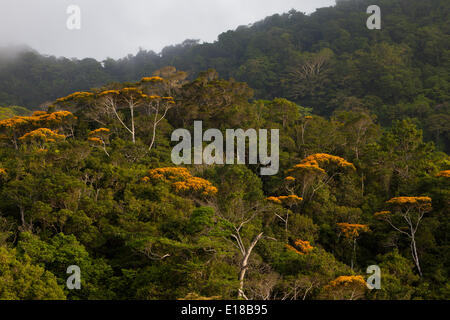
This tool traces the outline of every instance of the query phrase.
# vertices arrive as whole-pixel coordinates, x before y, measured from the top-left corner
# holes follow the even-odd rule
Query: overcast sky
[[[269,15],[286,12],[293,8],[299,11],[310,13],[317,8],[334,5],[335,0],[0,0],[0,46],[26,44],[44,54],[78,58],[93,57],[102,61],[105,57],[120,58],[130,53],[135,54],[140,47],[158,52],[165,46],[180,43],[186,39],[199,39],[206,42],[214,42],[220,33],[260,20]],[[69,5],[77,5],[81,10],[81,30],[69,30],[66,25],[69,16],[66,12]]]

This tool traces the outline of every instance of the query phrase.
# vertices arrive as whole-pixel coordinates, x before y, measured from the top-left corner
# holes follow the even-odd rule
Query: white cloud
[[[217,39],[219,34],[228,30],[260,20],[269,15],[286,12],[293,8],[303,12],[313,12],[315,8],[334,5],[335,0],[180,0],[22,0],[0,0],[0,46],[11,44],[26,44],[45,54],[78,58],[91,57],[104,60],[107,56],[118,58],[137,51],[139,47],[158,52],[165,46],[178,43],[188,38],[211,42]],[[81,30],[67,30],[66,25],[67,16],[66,9],[70,4],[78,5],[81,9]]]

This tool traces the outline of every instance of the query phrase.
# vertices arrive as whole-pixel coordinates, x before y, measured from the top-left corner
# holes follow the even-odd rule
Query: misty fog
[[[214,42],[220,33],[260,20],[272,14],[288,12],[291,8],[302,12],[311,13],[317,8],[334,5],[335,0],[244,0],[192,0],[188,1],[178,0],[153,1],[143,0],[42,0],[38,1],[26,0],[0,0],[0,47],[3,51],[5,46],[15,46],[10,53],[17,51],[18,46],[28,46],[43,54],[80,58],[91,57],[102,60],[108,57],[119,58],[136,53],[140,48],[160,52],[163,47],[183,42],[186,39],[198,39],[205,42]],[[69,30],[66,25],[69,16],[66,12],[68,5],[77,5],[81,10],[81,30]]]

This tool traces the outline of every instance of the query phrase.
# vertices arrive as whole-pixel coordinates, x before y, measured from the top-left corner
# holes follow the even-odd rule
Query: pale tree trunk
[[[105,153],[109,158],[110,156],[110,155],[107,151],[105,142],[103,141],[102,140],[103,146],[102,148]]]
[[[22,225],[22,229],[26,231],[32,231],[33,226],[33,222],[31,219],[30,223],[27,223],[25,219],[25,208],[21,206],[19,206],[20,216]]]
[[[131,121],[131,127],[132,141],[134,145],[135,143],[135,131],[134,114],[134,105],[132,104],[130,105]]]
[[[411,250],[413,259],[419,273],[420,277],[422,277],[422,273],[420,265],[419,258],[416,245],[415,235],[417,231],[419,224],[422,219],[423,215],[423,213],[419,213],[419,217],[418,218],[417,223],[413,223],[410,218],[405,215],[405,219],[409,225],[410,229],[410,234],[409,236],[411,240]]]
[[[409,227],[409,233],[401,229],[394,225],[390,219],[385,220],[397,231],[408,236],[410,239],[410,244],[412,257],[415,264],[419,274],[422,278],[422,273],[416,244],[415,235],[418,229],[420,223],[426,211],[419,212],[418,220],[414,223],[409,215],[409,209],[401,215],[407,223]]]
[[[14,146],[15,149],[18,150],[18,146],[17,141],[16,134],[14,131],[13,135],[13,139],[12,139]]]
[[[361,193],[363,197],[364,195],[364,191],[365,187],[364,180],[365,178],[363,173],[362,172],[361,179]]]
[[[128,102],[131,114],[131,120],[132,124],[131,125],[131,129],[126,125],[120,116],[118,112],[118,109],[114,100],[110,98],[110,99],[107,100],[107,105],[113,112],[116,117],[119,121],[122,126],[131,134],[133,143],[135,143],[135,137],[134,116],[134,105],[132,102]]]
[[[20,206],[19,208],[20,212],[21,220],[22,223],[22,227],[26,229],[26,224],[25,219],[24,208]]]
[[[354,266],[354,261],[356,258],[356,237],[353,241],[353,249],[351,261],[351,269],[353,272]]]
[[[285,228],[285,240],[287,244],[288,242],[288,231],[289,215],[289,211],[286,215],[286,217],[284,217],[276,213],[273,214],[280,219],[284,224]]]
[[[349,300],[353,300],[354,299],[355,291],[356,290],[353,290],[350,298],[349,299]]]
[[[288,229],[289,215],[289,211],[286,215],[285,226],[285,231],[286,243],[288,243],[288,236],[289,234]]]
[[[170,110],[170,106],[168,105],[167,104],[164,108],[164,113],[163,111],[161,115],[158,119],[159,113],[159,109],[160,111],[159,105],[154,109],[155,111],[155,115],[153,123],[152,138],[150,145],[148,150],[150,151],[153,147],[155,142],[156,136],[156,131],[157,127],[162,120],[166,117],[168,110]]]
[[[156,128],[158,124],[158,119],[157,121],[159,110],[159,108],[156,108],[155,113],[154,121],[153,124],[152,139],[149,148],[149,152],[152,149],[155,141],[156,135]]]
[[[422,273],[421,269],[418,255],[417,250],[415,238],[415,237],[414,233],[411,238],[411,248],[413,259],[418,270],[420,276],[422,277]]]
[[[243,252],[242,251],[243,257],[241,264],[239,275],[239,285],[238,298],[242,298],[247,299],[247,298],[244,293],[244,285],[245,275],[247,271],[248,267],[248,261],[251,254],[254,248],[263,235],[263,233],[259,233],[255,238],[247,249]]]
[[[302,127],[301,134],[302,142],[303,146],[305,144],[304,139],[304,135],[306,127],[306,123],[305,125],[302,125],[301,129]]]

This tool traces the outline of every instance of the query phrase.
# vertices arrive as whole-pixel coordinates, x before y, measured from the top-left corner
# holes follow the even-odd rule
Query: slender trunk
[[[23,229],[24,228],[26,228],[26,224],[25,219],[24,209],[23,207],[19,207],[21,219]]]
[[[134,115],[134,106],[132,105],[130,106],[131,118],[131,131],[133,144],[135,144],[135,132]]]
[[[364,178],[365,178],[363,173],[362,172],[361,181],[361,189],[363,197],[364,195],[364,188],[365,190]]]
[[[304,140],[304,136],[305,130],[306,125],[302,125],[301,129],[302,127],[301,134],[302,142],[303,146],[305,144]]]
[[[353,242],[353,249],[351,261],[351,269],[353,272],[354,266],[354,261],[356,257],[356,239],[354,239]]]
[[[244,293],[244,285],[245,275],[247,271],[248,267],[248,261],[251,254],[254,248],[263,235],[263,233],[259,233],[252,242],[248,249],[245,251],[241,264],[239,275],[239,283],[238,298],[242,298],[247,299]]]
[[[157,120],[159,108],[157,108],[155,112],[155,116],[153,125],[152,140],[148,150],[150,151],[153,147],[155,141],[156,135],[156,129],[158,122],[157,124]]]
[[[420,276],[422,277],[422,273],[419,261],[419,257],[418,256],[416,244],[414,234],[411,239],[411,249],[413,258],[416,266],[418,270]]]
[[[313,284],[311,284],[311,285],[305,292],[303,296],[303,299],[301,300],[306,300],[307,295],[309,291],[313,288]]]
[[[31,218],[30,223],[26,223],[25,218],[25,208],[21,206],[19,208],[20,212],[20,216],[22,225],[22,229],[26,231],[32,231],[33,222]]]
[[[95,195],[95,199],[94,197],[95,202],[98,202],[98,198],[100,190],[100,189],[101,188],[97,189]]]
[[[288,225],[289,215],[289,211],[286,216],[285,223],[285,229],[286,243],[288,243]]]
[[[248,266],[248,255],[246,255],[243,260],[241,264],[241,269],[239,273],[239,287],[238,298],[245,298],[245,295],[243,290],[244,288],[244,282],[245,276]]]
[[[349,300],[353,300],[355,294],[355,290],[353,290],[351,296]]]
[[[110,154],[108,153],[105,145],[103,145],[103,149],[105,153],[109,158],[110,156]]]

